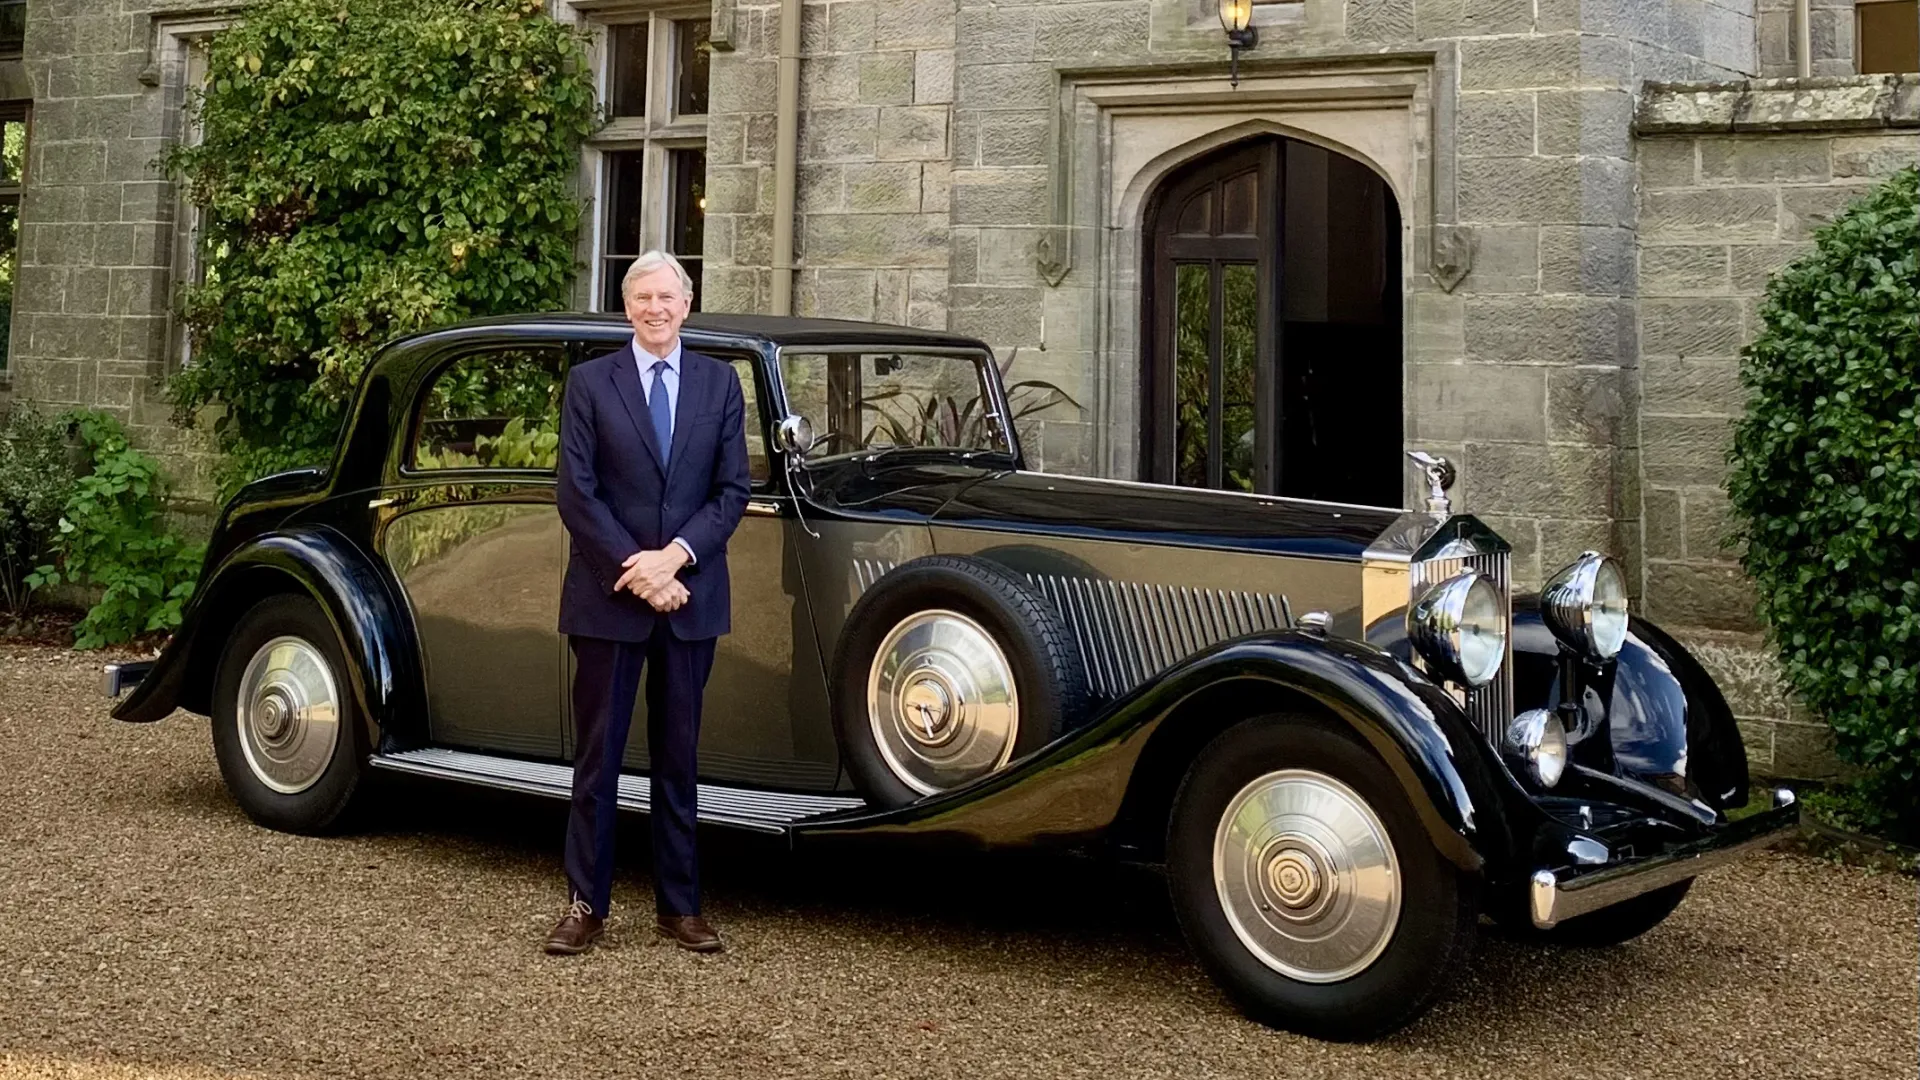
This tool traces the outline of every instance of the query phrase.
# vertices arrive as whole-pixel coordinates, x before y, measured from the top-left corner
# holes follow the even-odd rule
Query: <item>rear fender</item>
[[[200,587],[183,620],[146,677],[112,712],[116,719],[137,722],[155,721],[178,708],[209,716],[213,683],[225,642],[242,615],[264,596],[288,592],[310,595],[327,615],[348,660],[350,689],[377,745],[380,733],[424,717],[417,650],[410,622],[375,564],[340,533],[324,526],[304,525],[260,536],[229,554]]]

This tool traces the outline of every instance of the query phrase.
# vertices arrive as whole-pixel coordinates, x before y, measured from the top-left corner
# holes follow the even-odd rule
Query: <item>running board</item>
[[[372,756],[369,764],[382,769],[476,784],[506,790],[564,799],[571,798],[573,773],[570,766],[521,760],[441,748],[428,748]],[[799,821],[866,807],[859,798],[764,791],[703,783],[698,785],[698,818],[704,822],[781,835]],[[623,773],[618,782],[618,804],[622,810],[650,812],[650,780],[644,776]]]

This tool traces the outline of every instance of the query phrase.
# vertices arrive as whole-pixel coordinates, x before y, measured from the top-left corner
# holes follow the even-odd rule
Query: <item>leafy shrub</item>
[[[1744,547],[1743,564],[1758,588],[1759,604],[1793,690],[1831,724],[1841,756],[1861,765],[1884,819],[1869,824],[1911,832],[1920,826],[1920,277],[1920,169],[1903,170],[1816,235],[1816,249],[1774,277],[1762,308],[1763,330],[1744,355],[1742,380],[1752,393],[1747,417],[1736,428],[1728,487]]]
[[[178,626],[183,606],[192,593],[204,554],[204,544],[190,544],[165,528],[164,518],[165,484],[155,460],[130,447],[119,423],[105,413],[70,413],[90,461],[91,471],[73,484],[58,523],[54,562],[39,567],[27,579],[31,587],[69,583],[102,587],[103,594],[75,629],[76,647],[84,649],[126,641],[146,632]]]
[[[15,404],[4,430],[0,430],[0,610],[15,616],[23,614],[33,590],[26,579],[50,554],[59,531],[59,521],[76,479],[66,455],[66,424],[43,417],[31,403]]]
[[[208,86],[195,104],[204,139],[169,152],[165,164],[201,212],[200,250],[206,279],[181,297],[194,357],[169,386],[184,424],[209,415],[227,461],[220,479],[224,494],[264,472],[325,461],[337,435],[346,398],[379,344],[402,333],[485,314],[558,309],[569,300],[580,208],[574,189],[580,144],[594,120],[594,94],[580,34],[545,17],[541,0],[262,0],[211,45]]]

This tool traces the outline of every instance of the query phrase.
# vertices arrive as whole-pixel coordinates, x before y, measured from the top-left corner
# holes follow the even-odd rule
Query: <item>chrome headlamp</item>
[[[1507,633],[1499,590],[1483,574],[1467,570],[1435,585],[1407,612],[1407,634],[1414,647],[1442,678],[1476,688],[1493,680],[1506,655]]]
[[[1602,661],[1616,657],[1624,643],[1628,628],[1627,594],[1625,577],[1616,561],[1591,550],[1548,580],[1542,595],[1542,616],[1552,633],[1569,648],[1593,660]]]
[[[1524,762],[1535,781],[1544,789],[1555,786],[1565,770],[1568,757],[1568,747],[1565,730],[1560,720],[1550,710],[1534,709],[1522,713],[1513,719],[1508,732],[1508,746],[1510,751]]]

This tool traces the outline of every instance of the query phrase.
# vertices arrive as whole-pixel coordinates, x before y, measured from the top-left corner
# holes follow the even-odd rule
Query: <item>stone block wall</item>
[[[1781,776],[1825,776],[1835,768],[1824,726],[1792,704],[1782,687],[1727,534],[1726,461],[1731,425],[1744,412],[1746,396],[1738,380],[1739,350],[1759,332],[1757,309],[1769,275],[1808,249],[1812,231],[1895,169],[1920,162],[1920,77],[1871,76],[1841,79],[1650,87],[1639,109],[1639,339],[1642,380],[1639,439],[1644,479],[1645,612],[1695,649],[1732,700],[1756,767]]]
[[[1810,0],[1811,74],[1815,76],[1846,76],[1854,73],[1854,0]],[[1758,0],[1759,74],[1766,78],[1790,78],[1797,75],[1800,44],[1794,36],[1794,0]]]
[[[796,249],[795,313],[871,320],[934,328],[946,327],[952,71],[955,10],[952,0],[913,0],[885,5],[874,0],[834,0],[803,4]],[[766,310],[769,303],[779,8],[765,5],[737,9],[735,48],[714,57],[709,121],[706,304],[717,310]]]
[[[1632,95],[1641,80],[1749,76],[1757,70],[1754,0],[1474,3],[1457,0],[1306,0],[1257,6],[1255,20],[1266,35],[1246,65],[1302,64],[1401,48],[1438,49],[1445,99],[1432,150],[1455,180],[1446,212],[1471,229],[1476,268],[1451,292],[1424,275],[1430,230],[1408,205],[1408,441],[1437,446],[1462,460],[1464,494],[1517,542],[1520,579],[1531,582],[1587,546],[1636,557],[1638,499],[1630,417],[1634,400]],[[1222,64],[1225,51],[1213,7],[1184,0],[1092,0],[1062,4],[965,0],[832,0],[804,5],[797,312],[938,325],[987,339],[1019,378],[1049,379],[1087,403],[1107,378],[1137,386],[1135,349],[1101,342],[1102,300],[1092,259],[1052,282],[1038,264],[1067,176],[1056,158],[1060,123],[1098,125],[1098,115],[1060,116],[1063,83],[1098,72]],[[777,7],[739,6],[735,49],[714,59],[706,292],[712,308],[763,309],[767,299]],[[1126,463],[1097,459],[1095,425],[1131,424],[1133,413],[1118,408],[1036,426],[1027,441],[1044,467],[1129,475]],[[1124,236],[1111,249],[1128,258],[1136,251]]]
[[[13,309],[11,375],[13,396],[57,408],[79,404],[108,411],[127,425],[136,444],[159,454],[191,514],[212,490],[212,457],[198,438],[174,426],[161,390],[170,361],[169,322],[176,197],[155,163],[179,123],[177,94],[170,93],[156,49],[154,14],[146,4],[113,0],[36,0],[28,17],[24,53],[33,106]]]

